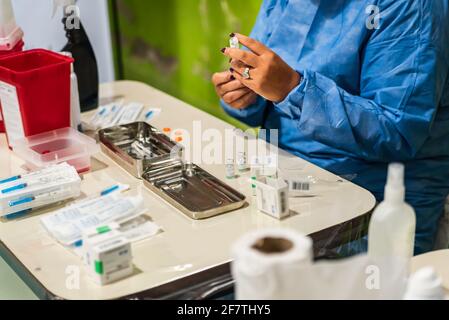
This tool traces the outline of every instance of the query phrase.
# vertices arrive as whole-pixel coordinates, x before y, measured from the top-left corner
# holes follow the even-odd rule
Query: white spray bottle
[[[75,74],[73,63],[71,65],[71,76],[70,74],[71,80],[70,82],[71,86],[70,111],[71,123],[71,127],[76,130],[82,131],[81,124],[81,113],[80,100],[78,86],[78,82],[76,72]],[[72,54],[69,52],[62,52],[60,53],[71,58],[72,58]]]
[[[374,259],[396,259],[404,262],[408,264],[414,253],[414,244],[416,224],[416,216],[413,208],[405,202],[404,169],[404,165],[400,164],[392,164],[389,166],[387,183],[385,189],[384,201],[378,205],[372,216],[369,229],[368,255]]]

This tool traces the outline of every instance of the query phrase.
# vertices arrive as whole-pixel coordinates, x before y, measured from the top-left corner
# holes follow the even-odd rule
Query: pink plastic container
[[[95,140],[71,128],[63,128],[18,140],[14,148],[14,152],[26,162],[28,167],[33,170],[43,168],[55,164],[66,162],[75,167],[79,174],[91,170],[91,156],[100,150]]]

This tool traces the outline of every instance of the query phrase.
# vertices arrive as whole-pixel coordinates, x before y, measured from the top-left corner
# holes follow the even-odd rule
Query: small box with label
[[[290,215],[289,204],[289,186],[284,180],[276,178],[266,177],[262,177],[254,181],[256,188],[257,204],[258,210],[263,212],[273,217],[278,219],[282,219]]]
[[[100,285],[106,285],[127,277],[133,274],[132,254],[131,243],[127,238],[112,225],[110,226],[106,225],[87,232],[83,235],[83,239],[84,261],[88,267],[88,273],[94,281]]]

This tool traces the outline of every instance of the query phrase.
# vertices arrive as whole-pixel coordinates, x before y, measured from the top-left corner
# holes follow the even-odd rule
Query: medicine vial
[[[230,48],[234,48],[238,49],[240,48],[240,44],[238,38],[236,37],[232,37],[230,40]]]
[[[245,151],[241,151],[243,152],[238,152],[237,165],[239,171],[242,172],[247,171],[248,169],[247,156]]]
[[[226,171],[226,177],[227,179],[231,179],[235,178],[235,168],[234,159],[230,158],[229,157],[226,161],[225,167]]]

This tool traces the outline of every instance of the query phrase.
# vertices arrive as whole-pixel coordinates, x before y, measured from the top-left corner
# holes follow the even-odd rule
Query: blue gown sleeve
[[[256,102],[245,109],[239,110],[233,108],[221,100],[220,103],[226,113],[232,117],[252,127],[259,127],[263,125],[265,110],[269,104],[264,98],[259,96]],[[277,0],[263,0],[255,25],[250,35],[250,37],[264,43],[266,39],[266,32],[267,20],[271,11],[276,5]]]
[[[430,1],[398,1],[396,5],[394,1],[384,1],[392,4],[382,8],[382,18],[380,28],[371,33],[361,55],[362,60],[360,84],[360,92],[348,92],[343,89],[333,80],[320,73],[309,70],[298,70],[303,76],[303,82],[291,92],[285,100],[275,105],[278,111],[287,115],[300,114],[297,130],[301,130],[304,135],[331,147],[336,148],[370,161],[405,161],[414,158],[428,138],[441,99],[449,68],[449,58],[444,44],[449,42],[447,17],[439,17],[437,12],[439,8],[429,8],[424,5]]]

